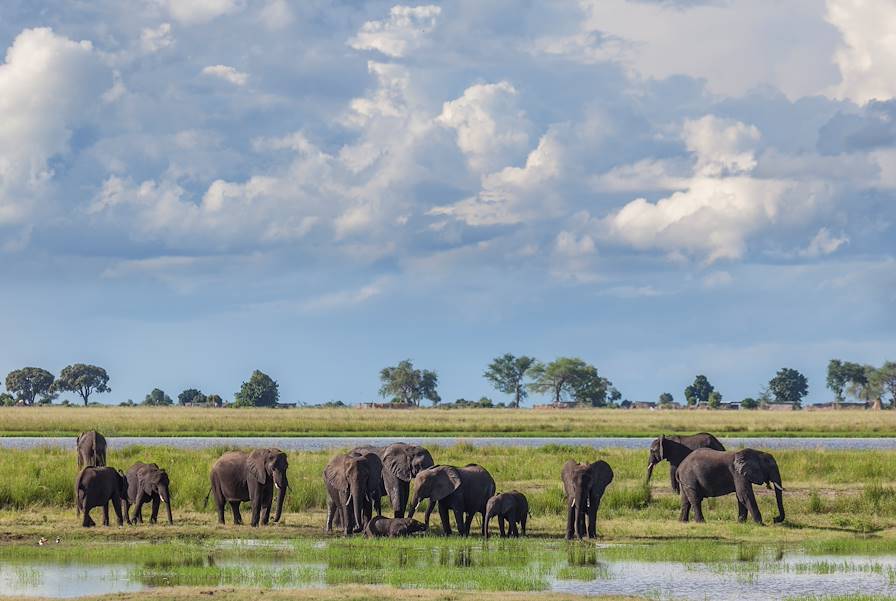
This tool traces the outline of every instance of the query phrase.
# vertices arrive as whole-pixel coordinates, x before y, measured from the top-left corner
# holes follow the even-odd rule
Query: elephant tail
[[[212,492],[211,486],[205,498],[203,506],[203,509],[206,509],[208,504],[209,499]]]

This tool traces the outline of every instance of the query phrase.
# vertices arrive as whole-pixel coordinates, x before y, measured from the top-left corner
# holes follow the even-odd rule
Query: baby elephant
[[[103,507],[103,526],[109,526],[109,510],[108,505],[111,501],[119,526],[123,525],[122,509],[126,502],[127,494],[127,481],[123,473],[110,467],[86,467],[77,476],[75,482],[75,497],[78,516],[84,514],[82,526],[89,527],[96,525],[89,515],[90,510],[95,507]]]
[[[417,520],[409,518],[388,518],[381,516],[374,516],[367,524],[364,530],[365,536],[369,538],[382,537],[401,537],[408,536],[417,532],[425,532],[428,526]]]
[[[146,464],[138,461],[128,471],[126,475],[127,485],[127,495],[125,501],[125,516],[129,524],[142,523],[142,508],[144,503],[151,502],[151,508],[150,523],[154,525],[157,521],[160,503],[165,502],[168,523],[173,524],[170,500],[170,484],[167,472],[154,463]],[[133,523],[130,516],[130,508],[131,504],[135,505]]]
[[[509,492],[497,494],[491,497],[487,503],[485,517],[485,537],[489,538],[489,523],[492,517],[497,517],[501,537],[508,535],[514,537],[519,537],[521,529],[522,535],[526,535],[526,525],[529,512],[528,502],[524,494],[514,490]],[[505,519],[509,524],[509,532],[505,534]],[[516,527],[519,523],[520,530]]]

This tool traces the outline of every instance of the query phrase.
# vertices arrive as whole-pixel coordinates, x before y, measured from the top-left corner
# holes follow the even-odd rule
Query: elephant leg
[[[692,494],[690,500],[694,513],[694,521],[698,523],[702,523],[705,522],[702,510],[702,504],[703,498],[696,494]]]
[[[597,521],[597,513],[599,506],[599,500],[592,500],[589,504],[587,515],[587,527],[588,537],[593,539],[597,537],[596,525]]]
[[[464,524],[464,531],[466,537],[470,535],[472,523],[476,513],[471,512],[466,515],[466,518]]]
[[[109,518],[109,511],[108,500],[102,505],[103,517],[103,521],[102,523],[104,527],[108,527],[110,525]]]
[[[670,464],[670,482],[673,492],[678,493],[680,492],[680,488],[679,483],[677,479],[677,466]]]
[[[265,489],[262,495],[261,506],[261,513],[260,518],[262,524],[267,525],[269,524],[270,514],[271,508],[273,504],[273,487]]]
[[[436,501],[429,499],[427,502],[427,509],[424,516],[425,520],[425,526],[429,527],[430,518],[432,513],[436,506]],[[441,517],[441,508],[439,511]],[[443,520],[443,529],[444,527],[444,518]]]
[[[459,535],[463,537],[467,536],[470,534],[465,527],[466,523],[465,522],[463,511],[460,509],[454,509],[453,511]]]
[[[115,494],[112,499],[113,509],[116,515],[117,522],[119,527],[122,527],[124,523],[121,508],[121,500],[119,495]]]
[[[522,536],[526,536],[527,515],[524,514],[521,519],[520,522],[520,527]]]
[[[135,504],[134,511],[133,523],[136,524],[142,523],[142,507],[145,501],[144,497],[142,493],[140,493],[137,499]]]
[[[511,537],[518,538],[519,536],[519,531],[517,526],[517,522],[512,518],[509,522],[509,534]]]
[[[576,517],[576,537],[579,539],[583,539],[587,535],[586,526],[586,517],[587,507],[583,508],[577,508]]]
[[[751,515],[755,523],[762,525],[762,518],[752,487],[749,487],[747,490],[746,499],[748,508]]]
[[[219,499],[216,494],[215,504],[216,502],[216,509],[218,517],[218,525],[225,525],[225,503],[223,499]]]
[[[747,507],[741,500],[738,495],[736,498],[737,503],[738,515],[737,519],[739,523],[743,523],[747,517]]]
[[[84,527],[91,527],[95,526],[94,520],[90,517],[89,512],[92,507],[85,502],[84,507],[82,525]]]
[[[151,500],[152,504],[151,509],[150,524],[156,524],[157,522],[159,509],[161,501],[159,495],[155,494]]]
[[[236,525],[242,525],[243,523],[240,510],[240,501],[230,501],[231,510],[233,515],[234,523]]]
[[[680,499],[681,509],[680,514],[679,521],[684,522],[688,522],[690,514],[691,506],[690,500],[687,495],[685,490],[683,488],[680,492]]]
[[[498,517],[499,532],[501,537],[503,538],[506,536],[505,527],[505,521],[503,516],[499,514]]]
[[[568,509],[567,521],[566,538],[567,540],[571,540],[574,536],[574,526],[576,518],[576,511],[575,507],[571,506]]]
[[[327,533],[332,533],[333,522],[337,507],[337,504],[331,499],[333,498],[328,498],[327,507],[327,517],[325,529]]]
[[[452,532],[449,516],[449,510],[448,506],[439,501],[438,503],[438,507],[440,518],[442,523],[443,533],[444,536],[451,536]],[[460,527],[461,523],[458,523],[458,527]]]

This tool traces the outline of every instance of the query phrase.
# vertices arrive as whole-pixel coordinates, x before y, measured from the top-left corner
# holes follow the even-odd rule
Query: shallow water
[[[408,443],[435,446],[453,446],[461,443],[476,446],[540,447],[552,444],[599,448],[618,448],[641,449],[649,447],[652,438],[596,437],[592,438],[540,437],[481,437],[459,438],[437,437],[106,437],[111,448],[121,448],[134,445],[145,446],[161,446],[185,449],[198,449],[218,447],[238,448],[257,447],[273,447],[291,451],[313,451],[355,447],[369,444],[383,445],[400,440]],[[896,449],[896,438],[775,438],[738,437],[720,439],[727,449],[748,447],[768,449],[825,449],[829,450],[846,449],[881,450]],[[46,447],[69,449],[74,447],[74,439],[70,437],[0,437],[0,448],[24,449]]]
[[[223,541],[190,547],[196,553],[172,554],[173,561],[139,561],[132,559],[127,563],[67,563],[46,558],[23,560],[12,558],[0,560],[0,595],[63,597],[106,594],[181,585],[277,588],[317,587],[356,582],[407,587],[457,588],[458,582],[471,589],[484,582],[484,588],[500,589],[505,582],[515,581],[518,590],[547,590],[591,595],[606,594],[638,595],[661,600],[754,601],[802,596],[824,596],[850,594],[896,595],[896,555],[810,555],[798,550],[787,552],[766,547],[751,554],[748,560],[735,560],[731,545],[719,545],[721,560],[692,562],[636,560],[645,545],[616,545],[603,547],[548,541],[526,541],[532,544],[444,541],[436,537],[407,541],[389,541],[379,546],[332,541],[298,544],[258,541]],[[445,581],[426,579],[434,571]],[[403,574],[396,581],[390,575]]]

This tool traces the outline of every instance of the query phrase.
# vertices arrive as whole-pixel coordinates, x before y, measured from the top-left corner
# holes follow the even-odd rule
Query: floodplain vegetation
[[[791,437],[887,437],[896,432],[896,410],[829,410],[819,411],[717,410],[529,409],[422,409],[312,408],[290,409],[157,407],[74,407],[48,406],[0,408],[0,436],[76,436],[81,432],[94,429],[112,437],[202,436],[206,437],[261,436],[309,437],[316,436],[414,437],[421,436],[469,437],[493,436],[500,437],[653,437],[661,433],[708,431],[720,436]]]

